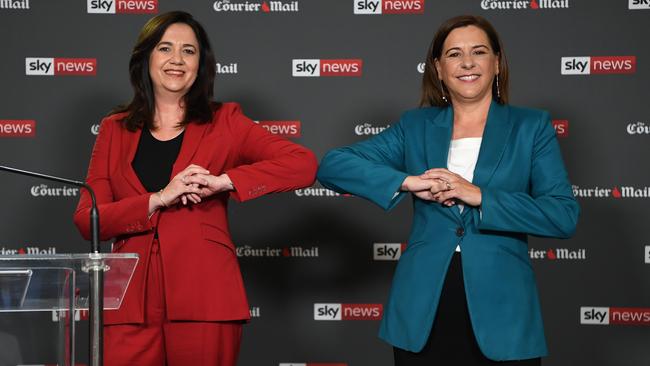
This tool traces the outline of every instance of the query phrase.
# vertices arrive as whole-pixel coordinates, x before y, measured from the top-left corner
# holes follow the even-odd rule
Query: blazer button
[[[458,227],[456,230],[456,234],[458,237],[462,237],[464,234],[464,229],[462,227]]]

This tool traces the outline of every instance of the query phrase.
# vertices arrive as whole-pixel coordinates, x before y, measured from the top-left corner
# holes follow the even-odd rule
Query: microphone
[[[92,265],[90,265],[88,271],[90,279],[89,288],[90,296],[90,300],[89,313],[90,311],[89,332],[90,339],[89,346],[89,363],[93,366],[103,366],[103,317],[104,297],[103,293],[104,287],[104,272],[105,268],[101,261],[99,233],[99,217],[95,193],[87,183],[49,175],[18,169],[0,165],[0,171],[6,171],[11,173],[39,178],[52,181],[60,182],[84,188],[88,191],[91,197],[92,205],[90,215],[91,233],[91,250],[90,254]]]
[[[94,191],[92,189],[89,185],[84,182],[38,173],[0,165],[0,171],[5,171],[20,175],[35,177],[47,180],[59,182],[81,187],[87,190],[91,197],[92,205],[90,215],[91,239],[91,253],[100,253],[101,250],[99,236],[99,215]]]

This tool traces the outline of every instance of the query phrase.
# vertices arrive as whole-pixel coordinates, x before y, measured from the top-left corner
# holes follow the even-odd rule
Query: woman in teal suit
[[[447,21],[438,30],[429,49],[423,81],[421,108],[405,112],[398,123],[371,139],[331,151],[322,160],[317,179],[327,188],[365,198],[389,211],[410,191],[414,201],[414,217],[408,245],[398,264],[380,328],[380,337],[393,345],[396,365],[539,365],[547,351],[535,278],[528,256],[527,235],[568,238],[574,233],[579,212],[563,162],[554,129],[546,112],[508,105],[508,69],[504,50],[495,29],[482,17],[460,16]]]

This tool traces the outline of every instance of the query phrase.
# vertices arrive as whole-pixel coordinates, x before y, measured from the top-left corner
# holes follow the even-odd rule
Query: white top
[[[464,138],[451,140],[447,164],[448,170],[461,176],[468,181],[472,183],[475,167],[477,162],[482,139],[481,137],[474,137],[470,138]],[[461,213],[464,211],[464,204],[457,204]],[[456,251],[460,252],[460,246],[457,246]]]

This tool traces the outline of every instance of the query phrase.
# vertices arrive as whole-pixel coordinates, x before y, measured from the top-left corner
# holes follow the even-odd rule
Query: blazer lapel
[[[436,168],[448,168],[447,163],[449,150],[453,129],[453,111],[450,106],[443,109],[436,115],[431,117],[425,125],[425,143],[427,166],[429,169]],[[461,221],[460,211],[457,205],[450,207],[442,207],[448,211],[459,221]]]
[[[199,146],[209,123],[199,125],[194,123],[189,123],[185,129],[185,133],[179,154],[173,166],[172,173],[170,177],[170,180],[189,165]]]
[[[472,183],[477,186],[481,187],[488,184],[496,169],[500,161],[508,141],[512,128],[512,123],[509,118],[509,106],[501,105],[493,101],[490,107],[477,162],[475,169]]]
[[[122,139],[122,143],[124,147],[123,151],[125,151],[126,155],[125,159],[126,165],[124,166],[123,173],[127,181],[138,193],[142,194],[147,193],[147,191],[142,184],[134,170],[132,164],[135,156],[142,131],[142,129],[139,129],[133,132],[123,129]]]

